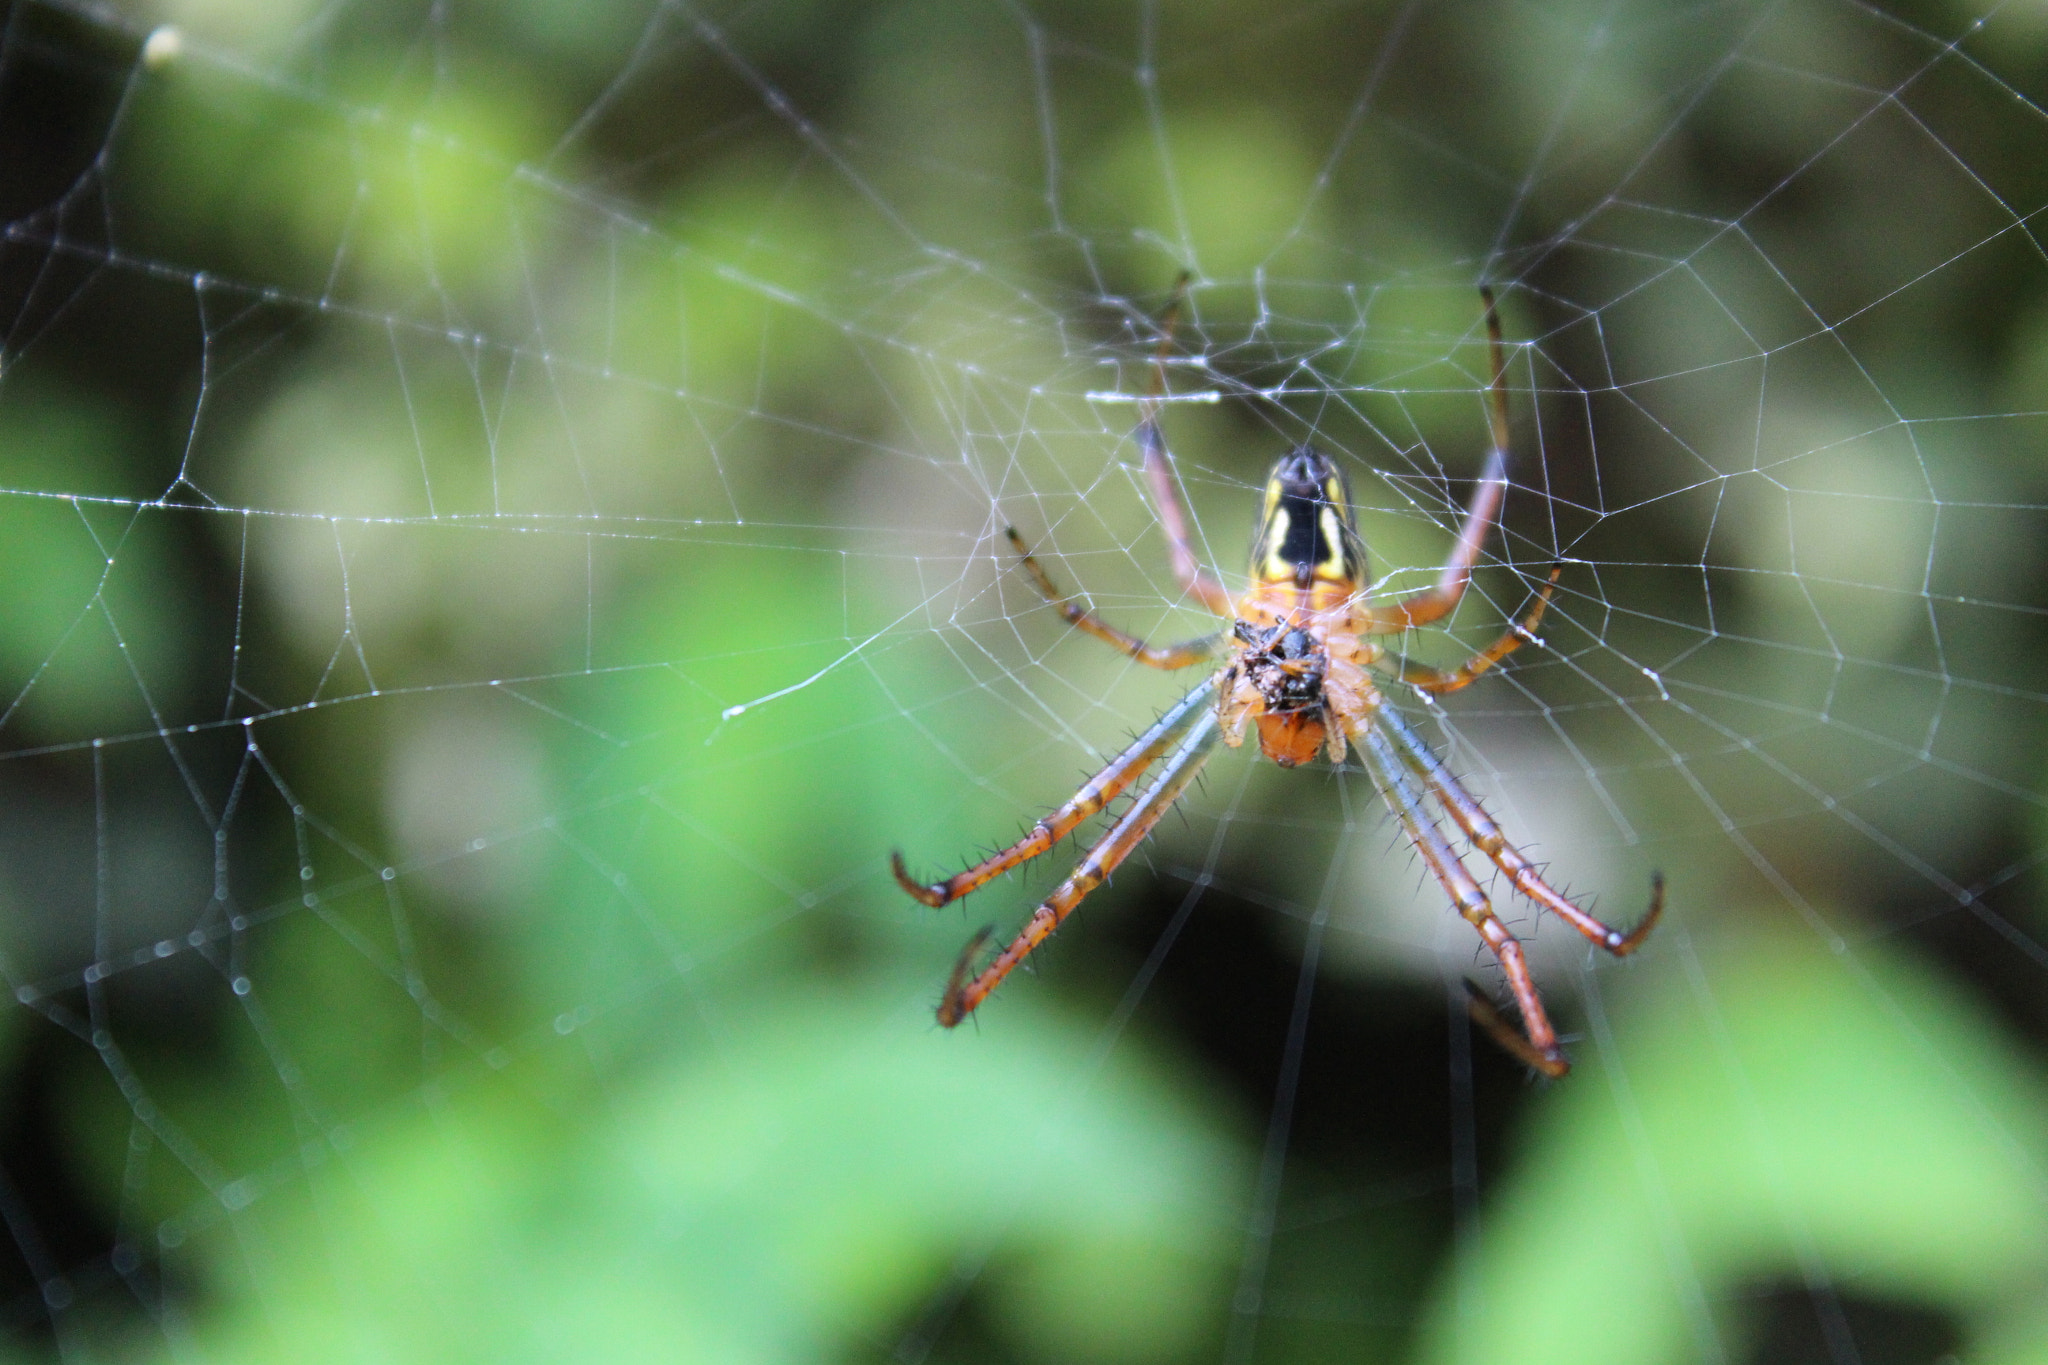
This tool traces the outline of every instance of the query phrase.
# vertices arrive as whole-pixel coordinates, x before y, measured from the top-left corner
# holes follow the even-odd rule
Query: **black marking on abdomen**
[[[1265,515],[1253,549],[1253,576],[1270,581],[1291,579],[1304,589],[1317,578],[1356,581],[1364,569],[1351,520],[1347,486],[1339,467],[1311,446],[1303,445],[1276,462],[1268,479]]]

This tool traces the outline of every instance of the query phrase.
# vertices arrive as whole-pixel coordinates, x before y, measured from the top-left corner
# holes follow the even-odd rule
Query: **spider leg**
[[[1475,982],[1468,978],[1464,982],[1468,1017],[1478,1025],[1504,1050],[1535,1070],[1554,1079],[1567,1073],[1569,1065],[1556,1056],[1539,1052],[1528,1039],[1505,1018],[1488,994]]]
[[[1395,671],[1402,681],[1433,695],[1447,694],[1467,686],[1525,643],[1535,639],[1535,631],[1546,610],[1564,566],[1554,565],[1545,584],[1538,590],[1537,599],[1531,611],[1486,649],[1475,654],[1456,669],[1446,671],[1397,657]]]
[[[1450,613],[1461,600],[1487,535],[1497,523],[1506,490],[1506,465],[1509,435],[1502,336],[1492,291],[1482,286],[1492,374],[1488,399],[1492,446],[1463,522],[1456,546],[1442,569],[1436,585],[1389,606],[1365,608],[1362,633],[1394,633],[1434,621]]]
[[[1214,677],[1193,689],[1055,811],[1037,821],[1023,839],[947,880],[925,886],[910,877],[900,851],[891,851],[892,870],[901,888],[920,902],[935,909],[971,893],[999,875],[1050,850],[1058,840],[1122,793],[1162,754],[1175,746],[1203,713],[1213,711]]]
[[[1202,568],[1192,546],[1188,518],[1172,466],[1172,458],[1159,424],[1159,410],[1167,387],[1164,361],[1170,350],[1181,307],[1185,299],[1189,276],[1184,271],[1175,283],[1173,295],[1160,322],[1161,337],[1154,359],[1154,374],[1140,408],[1136,439],[1142,452],[1146,476],[1169,546],[1173,570],[1182,587],[1215,614],[1225,617],[1233,616],[1233,604],[1228,591]]]
[[[1366,724],[1358,737],[1382,794],[1398,818],[1405,833],[1463,917],[1474,926],[1502,968],[1521,1015],[1526,1037],[1517,1039],[1495,1012],[1489,1017],[1473,1016],[1522,1060],[1549,1077],[1562,1077],[1569,1069],[1534,984],[1521,945],[1494,912],[1489,901],[1430,816],[1395,750],[1375,723]],[[1388,715],[1391,708],[1382,708],[1378,715]]]
[[[1071,625],[1112,645],[1141,664],[1164,670],[1175,670],[1208,660],[1217,652],[1218,637],[1211,635],[1166,646],[1156,646],[1111,625],[1073,599],[1063,594],[1031,553],[1019,532],[1013,527],[1007,527],[1006,534],[1020,557],[1020,562],[1042,594]]]
[[[1561,917],[1590,941],[1617,957],[1631,954],[1644,940],[1660,918],[1664,903],[1664,883],[1661,873],[1653,874],[1651,904],[1641,921],[1627,933],[1610,927],[1546,884],[1527,859],[1505,836],[1478,800],[1469,793],[1415,731],[1390,707],[1382,707],[1375,716],[1474,847],[1486,855],[1524,896]]]
[[[1091,847],[1067,879],[1038,907],[1015,939],[970,979],[973,961],[991,932],[985,929],[970,942],[957,962],[936,1016],[941,1025],[952,1028],[974,1010],[1017,965],[1058,928],[1065,918],[1129,856],[1191,784],[1218,739],[1219,731],[1214,708],[1203,708],[1151,785],[1100,841]]]

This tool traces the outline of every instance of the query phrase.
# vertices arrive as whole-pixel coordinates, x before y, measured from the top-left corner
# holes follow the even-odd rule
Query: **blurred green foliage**
[[[2048,1131],[2040,1064],[2042,462],[2048,283],[2029,217],[2048,197],[2048,34],[2016,10],[1942,57],[1970,16],[1932,3],[1887,17],[1846,7],[1340,6],[565,5],[135,3],[115,14],[17,3],[0,47],[0,142],[14,158],[0,378],[0,908],[15,1116],[0,1140],[19,1354],[88,1359],[612,1360],[1793,1359],[1775,1302],[1817,1313],[1838,1359],[1913,1359],[1886,1310],[1989,1362],[2048,1353]],[[928,1012],[972,921],[907,905],[884,871],[892,843],[927,868],[1011,835],[1178,693],[1060,627],[992,551],[1005,520],[1040,538],[1055,571],[1134,629],[1190,634],[1126,441],[1155,307],[1180,268],[1196,274],[1173,371],[1172,439],[1213,559],[1232,571],[1264,462],[1307,433],[1351,458],[1377,563],[1402,588],[1431,574],[1484,433],[1477,281],[1504,286],[1519,461],[1502,558],[1568,572],[1541,651],[1433,728],[1565,882],[1622,904],[1655,865],[1672,874],[1672,921],[1628,969],[1592,971],[1548,926],[1533,949],[1581,1066],[1544,1090],[1445,1039],[1439,984],[1473,969],[1473,940],[1388,837],[1363,779],[1257,773],[1225,754],[1209,791],[980,1024],[947,1035]],[[1310,1040],[1357,1035],[1340,1083],[1286,1078],[1278,1019],[1316,905],[1333,907]],[[1416,653],[1455,659],[1526,599],[1528,575],[1486,568],[1473,612]],[[1136,981],[1191,884],[1223,931]],[[998,884],[971,913],[1011,924],[1045,877]],[[1301,1110],[1284,1171],[1259,1152]]]

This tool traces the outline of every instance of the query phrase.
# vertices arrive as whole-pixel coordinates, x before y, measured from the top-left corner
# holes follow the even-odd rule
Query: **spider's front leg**
[[[1532,901],[1559,916],[1591,942],[1617,957],[1626,956],[1638,948],[1660,919],[1666,891],[1661,873],[1653,874],[1651,903],[1641,920],[1627,932],[1609,926],[1548,885],[1521,851],[1508,841],[1496,822],[1398,713],[1388,706],[1378,713],[1378,720],[1474,847],[1497,866],[1515,888]]]
[[[1475,1007],[1473,1017],[1509,1051],[1546,1076],[1560,1078],[1570,1070],[1534,984],[1521,944],[1495,914],[1487,897],[1467,871],[1425,807],[1397,753],[1375,721],[1391,712],[1384,707],[1362,727],[1356,739],[1368,758],[1377,783],[1407,837],[1464,918],[1473,925],[1502,968],[1522,1018],[1523,1034],[1513,1032],[1487,1002],[1484,1012]]]
[[[984,967],[974,973],[972,964],[993,930],[987,927],[972,939],[958,960],[937,1013],[940,1024],[951,1029],[972,1012],[1018,964],[1049,937],[1088,894],[1102,884],[1139,845],[1194,780],[1219,735],[1214,707],[1203,707],[1154,782],[1097,844],[1091,847],[1068,878],[1034,912],[1022,931]]]
[[[927,886],[911,878],[899,849],[891,854],[892,871],[901,889],[922,903],[935,909],[973,892],[997,876],[1044,853],[1073,828],[1102,809],[1135,782],[1156,759],[1180,743],[1189,728],[1212,703],[1216,683],[1213,677],[1187,694],[1056,810],[1037,821],[1023,839],[948,879]]]

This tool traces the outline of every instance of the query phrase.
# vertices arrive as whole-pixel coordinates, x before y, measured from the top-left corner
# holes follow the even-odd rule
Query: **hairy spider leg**
[[[1160,340],[1154,356],[1154,372],[1145,396],[1140,402],[1140,418],[1136,433],[1149,486],[1169,545],[1173,571],[1184,589],[1215,615],[1228,618],[1234,614],[1231,596],[1221,583],[1203,569],[1193,547],[1188,514],[1178,489],[1172,459],[1158,420],[1167,385],[1165,366],[1190,278],[1184,271],[1176,282],[1170,302],[1160,319]]]
[[[1501,1044],[1541,1073],[1556,1079],[1570,1070],[1538,995],[1520,943],[1495,914],[1487,898],[1425,808],[1392,744],[1375,724],[1367,724],[1358,737],[1383,796],[1401,824],[1405,834],[1463,917],[1474,926],[1501,966],[1522,1018],[1526,1039],[1503,1027],[1494,1034]],[[1475,1012],[1474,1018],[1484,1026],[1490,1023]],[[1382,707],[1379,716],[1391,714],[1390,708]]]
[[[1022,840],[948,879],[928,886],[910,878],[900,850],[891,851],[892,870],[900,886],[921,903],[936,908],[967,895],[1003,873],[1049,851],[1059,839],[1100,810],[1136,781],[1156,759],[1177,745],[1204,710],[1213,713],[1216,682],[1212,677],[1192,690],[1056,810],[1037,821]]]
[[[1218,651],[1221,639],[1216,633],[1170,645],[1156,647],[1112,625],[1062,592],[1035,559],[1021,535],[1014,527],[1007,527],[1006,534],[1020,558],[1020,562],[1042,594],[1069,624],[1112,645],[1141,664],[1163,670],[1175,670],[1212,659]]]
[[[1525,1036],[1508,1021],[1485,991],[1473,980],[1467,978],[1462,982],[1466,998],[1468,1017],[1477,1024],[1503,1049],[1533,1069],[1553,1079],[1569,1074],[1569,1064],[1558,1055],[1539,1052]]]
[[[1627,933],[1611,928],[1547,885],[1524,855],[1507,840],[1496,823],[1420,737],[1391,706],[1382,705],[1375,719],[1393,738],[1411,765],[1474,847],[1487,856],[1522,894],[1566,921],[1590,941],[1616,957],[1629,955],[1641,944],[1660,918],[1664,902],[1664,883],[1661,873],[1653,874],[1651,904],[1641,921]]]
[[[1395,633],[1442,618],[1454,609],[1462,597],[1487,536],[1498,521],[1507,486],[1508,427],[1503,342],[1492,290],[1481,286],[1492,374],[1488,399],[1492,446],[1463,522],[1457,543],[1442,569],[1436,585],[1389,606],[1366,607],[1361,610],[1361,634]]]
[[[970,942],[959,960],[937,1014],[939,1023],[950,1029],[972,1012],[1016,966],[1059,927],[1066,917],[1144,841],[1161,818],[1193,781],[1221,734],[1214,707],[1201,709],[1182,741],[1143,794],[1099,842],[1092,846],[1066,880],[1035,910],[1023,930],[970,980],[966,979],[971,963],[991,931],[985,930]]]
[[[1395,656],[1385,665],[1404,682],[1420,690],[1436,695],[1448,694],[1467,686],[1525,643],[1535,640],[1535,632],[1546,610],[1564,566],[1554,565],[1545,584],[1539,588],[1536,601],[1530,612],[1487,648],[1475,654],[1454,670],[1445,671]]]

